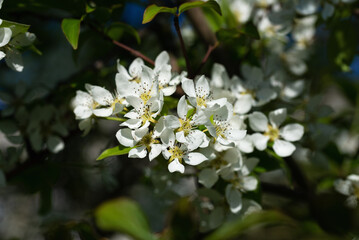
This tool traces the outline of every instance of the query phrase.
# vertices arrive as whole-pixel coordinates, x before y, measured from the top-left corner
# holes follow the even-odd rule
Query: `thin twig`
[[[112,41],[115,45],[120,47],[128,51],[133,55],[141,58],[145,61],[154,66],[155,65],[154,61],[149,58],[140,52],[126,45],[115,40],[110,39],[112,40]]]
[[[184,43],[184,41],[181,32],[179,24],[179,18],[177,14],[174,18],[174,23],[177,34],[179,38],[182,52],[186,62],[187,71],[189,76],[191,76],[191,69],[188,57]]]
[[[112,39],[102,31],[99,29],[94,25],[90,23],[88,23],[88,26],[92,29],[99,33],[106,39],[110,41],[117,46],[129,52],[133,55],[141,58],[148,63],[154,66],[155,65],[154,61],[140,52],[124,44]]]
[[[206,54],[202,60],[200,65],[199,66],[197,70],[194,74],[194,76],[190,76],[189,78],[191,78],[199,74],[201,70],[207,61],[210,55],[214,49],[216,49],[219,44],[219,42],[217,42],[213,45],[211,45],[209,46]]]

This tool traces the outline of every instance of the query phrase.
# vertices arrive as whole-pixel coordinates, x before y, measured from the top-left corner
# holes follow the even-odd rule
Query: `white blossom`
[[[283,122],[286,119],[287,113],[286,109],[282,108],[283,109],[278,109],[269,113],[269,124],[267,117],[263,113],[259,112],[254,112],[249,115],[249,119],[250,127],[255,131],[261,133],[255,133],[251,135],[253,143],[257,149],[261,151],[266,149],[268,140],[269,141],[273,142],[273,149],[275,153],[282,157],[287,157],[293,154],[296,148],[291,142],[300,140],[304,133],[304,129],[302,125],[296,123],[287,125],[279,129],[279,127]]]

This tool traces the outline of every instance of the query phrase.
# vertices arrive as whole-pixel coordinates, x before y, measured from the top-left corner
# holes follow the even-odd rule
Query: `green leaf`
[[[127,34],[133,36],[136,40],[139,45],[141,41],[140,38],[140,37],[137,31],[131,26],[127,24],[119,22],[114,22],[107,28],[106,33],[110,38],[114,40],[118,40],[125,34]]]
[[[211,115],[210,118],[210,122],[213,123],[211,124],[215,126],[214,117],[214,115]]]
[[[130,150],[134,148],[135,147],[129,147],[118,146],[111,148],[107,149],[101,153],[101,155],[95,160],[101,160],[108,157],[114,156],[127,154]]]
[[[239,29],[239,32],[248,36],[254,39],[259,40],[260,38],[260,36],[256,26],[252,23],[248,23],[246,24]]]
[[[75,51],[77,49],[78,45],[79,36],[80,32],[80,26],[81,20],[77,19],[63,19],[61,26],[64,34],[67,39]]]
[[[178,13],[179,15],[184,12],[190,9],[198,7],[204,7],[213,9],[216,12],[220,15],[222,15],[221,9],[219,5],[216,1],[212,0],[210,0],[206,2],[200,1],[188,2],[184,3],[179,6]]]
[[[95,214],[96,223],[99,228],[105,231],[117,231],[125,233],[131,236],[136,239],[141,240],[152,240],[157,239],[152,234],[145,216],[138,205],[133,201],[129,199],[123,198],[111,200],[102,204],[96,209]]]
[[[12,37],[14,37],[19,34],[24,33],[26,33],[30,27],[30,25],[23,24],[10,21],[3,20],[1,26],[2,27],[6,27],[11,28],[12,32]]]
[[[142,24],[145,24],[153,20],[154,17],[158,14],[162,12],[165,13],[170,13],[174,15],[176,15],[177,9],[176,7],[171,8],[165,7],[161,7],[154,4],[152,4],[146,8],[144,12]]]
[[[234,238],[244,234],[248,230],[252,227],[256,226],[261,225],[261,226],[270,224],[289,225],[294,225],[293,220],[286,216],[281,213],[274,211],[259,211],[261,212],[256,212],[246,216],[244,218],[240,218],[234,221],[226,223],[204,239],[206,240],[219,240],[234,239]]]
[[[192,117],[195,113],[196,109],[194,108],[192,108],[188,110],[186,117],[188,118]]]

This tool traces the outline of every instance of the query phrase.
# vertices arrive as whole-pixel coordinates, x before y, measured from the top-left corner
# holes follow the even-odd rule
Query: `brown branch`
[[[145,61],[154,66],[155,64],[153,60],[151,60],[151,59],[140,52],[126,45],[115,40],[112,40],[111,38],[111,40],[115,45],[120,47],[128,51],[133,55],[137,57],[139,57],[143,59]]]
[[[210,55],[214,49],[216,49],[219,44],[219,42],[216,42],[215,45],[211,45],[209,46],[206,54],[202,60],[201,63],[198,68],[194,74],[194,76],[190,76],[189,78],[191,78],[199,74],[201,70],[207,61]]]
[[[88,22],[87,21],[87,25],[92,29],[97,32],[101,34],[103,38],[110,41],[117,46],[129,52],[133,55],[141,58],[145,61],[154,66],[155,65],[154,61],[140,52],[124,44],[112,39],[102,31],[95,26],[95,25]]]
[[[177,14],[174,18],[174,24],[177,34],[179,38],[182,52],[186,62],[187,71],[189,76],[193,75],[192,74],[189,60],[185,46],[183,38],[181,32],[179,24],[179,17]]]

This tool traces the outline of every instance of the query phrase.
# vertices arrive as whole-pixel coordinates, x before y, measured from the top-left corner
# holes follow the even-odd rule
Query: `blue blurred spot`
[[[0,99],[0,111],[4,110],[7,106],[7,104],[3,101]]]
[[[133,3],[126,3],[126,4],[123,11],[122,18],[123,19],[121,20],[137,29],[145,27],[144,26],[142,23],[143,15],[143,14],[145,10],[145,7],[139,4]]]
[[[354,76],[359,77],[359,55],[356,55],[353,60],[350,66],[350,67],[352,71],[353,72],[351,72]]]

